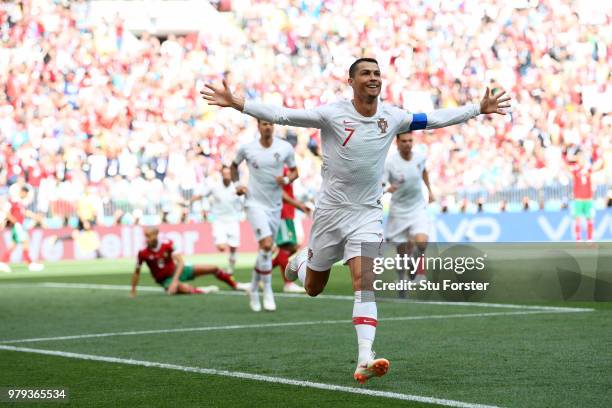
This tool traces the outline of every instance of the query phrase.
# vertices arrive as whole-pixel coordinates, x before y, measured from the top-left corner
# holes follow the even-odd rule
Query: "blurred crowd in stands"
[[[235,111],[208,107],[198,96],[204,83],[224,78],[248,97],[297,108],[308,108],[352,95],[346,83],[348,66],[357,56],[377,57],[384,76],[383,100],[413,111],[457,106],[480,98],[486,86],[507,91],[514,98],[512,113],[504,117],[480,118],[460,126],[417,134],[418,148],[427,154],[430,179],[441,211],[481,210],[484,204],[503,209],[507,202],[545,209],[544,191],[570,192],[571,177],[566,165],[566,157],[579,151],[591,163],[603,161],[603,168],[592,176],[603,204],[612,181],[612,9],[587,1],[545,0],[381,1],[359,0],[234,0],[224,16],[232,27],[225,32],[204,31],[180,36],[129,32],[120,16],[110,19],[95,18],[87,1],[27,0],[0,2],[0,190],[4,198],[13,183],[29,183],[36,192],[31,209],[60,219],[71,213],[84,193],[99,198],[105,216],[165,213],[183,221],[188,213],[205,211],[206,203],[187,204],[191,196],[217,176],[222,164],[230,162],[238,145],[256,138],[256,121]],[[276,128],[280,137],[297,138],[296,154],[300,173],[297,195],[313,199],[320,183],[319,134],[315,129]],[[572,197],[558,197],[561,206]]]

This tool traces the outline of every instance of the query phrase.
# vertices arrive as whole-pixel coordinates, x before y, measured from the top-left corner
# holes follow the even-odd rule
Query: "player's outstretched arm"
[[[283,189],[282,193],[282,197],[283,201],[284,202],[301,211],[309,215],[311,211],[305,203],[292,197],[286,192]]]
[[[416,113],[412,115],[412,119],[410,125],[410,130],[433,129],[455,125],[466,121],[481,114],[494,114],[507,115],[505,109],[510,107],[510,97],[505,95],[505,91],[493,95],[487,86],[485,94],[479,104],[469,104],[456,108],[441,109],[428,113]]]
[[[181,255],[177,254],[172,254],[172,257],[176,266],[175,272],[172,279],[172,282],[168,288],[167,292],[170,296],[177,292],[180,281],[179,280],[184,268],[184,261]]]
[[[224,80],[223,78],[221,86],[210,84],[205,84],[206,89],[200,91],[201,97],[207,101],[209,105],[224,107],[230,107],[242,112],[244,109],[244,105],[245,101],[243,97],[233,94],[225,78]]]
[[[318,109],[309,110],[303,109],[291,109],[279,106],[253,101],[247,101],[242,97],[233,94],[226,80],[224,78],[221,86],[210,84],[206,84],[204,90],[200,91],[201,96],[211,105],[223,107],[231,107],[242,112],[258,119],[282,125],[301,127],[321,128],[325,122],[323,117]]]
[[[435,201],[435,197],[432,191],[429,180],[428,173],[426,169],[424,169],[422,173],[422,179],[428,191],[428,202],[431,203]]]
[[[136,266],[131,279],[131,287],[130,296],[132,297],[136,297],[136,288],[138,284],[140,275],[140,266]]]

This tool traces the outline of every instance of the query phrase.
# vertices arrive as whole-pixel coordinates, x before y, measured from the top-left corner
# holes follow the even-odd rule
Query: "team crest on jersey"
[[[274,153],[274,157],[277,163],[278,162],[280,161],[280,153],[276,152]]]
[[[388,126],[388,125],[387,121],[383,118],[379,118],[377,122],[379,128],[381,132],[382,133],[386,133]]]

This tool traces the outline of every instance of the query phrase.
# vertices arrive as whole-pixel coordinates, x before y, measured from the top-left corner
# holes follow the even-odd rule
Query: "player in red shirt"
[[[169,295],[176,294],[191,294],[206,293],[219,289],[214,286],[208,290],[200,289],[185,283],[203,275],[214,274],[217,279],[226,283],[233,289],[237,289],[237,284],[232,276],[216,266],[210,265],[192,265],[185,263],[181,255],[174,252],[173,242],[169,240],[160,241],[158,237],[159,231],[157,227],[147,227],[144,233],[147,246],[139,252],[131,283],[131,297],[136,296],[136,287],[139,281],[141,264],[146,263],[155,281],[166,290]]]
[[[602,162],[597,162],[592,165],[585,160],[584,153],[580,153],[575,157],[571,159],[569,168],[573,179],[573,196],[572,211],[575,221],[575,240],[579,242],[582,238],[581,230],[583,217],[586,221],[587,231],[587,240],[592,242],[594,229],[594,220],[595,210],[593,204],[593,189],[591,180],[593,172],[597,171],[601,166]]]
[[[40,220],[40,217],[26,208],[26,203],[30,195],[30,189],[27,185],[23,185],[19,190],[18,197],[9,200],[4,210],[6,223],[11,227],[11,237],[12,241],[4,253],[0,258],[0,272],[12,272],[8,264],[12,253],[21,243],[22,257],[27,264],[30,271],[41,271],[44,265],[32,261],[29,254],[29,237],[23,225],[26,217]]]
[[[281,212],[281,222],[276,239],[276,244],[278,248],[278,252],[272,263],[272,269],[278,265],[284,282],[284,292],[295,293],[305,293],[305,289],[294,282],[288,280],[285,276],[284,272],[289,260],[289,257],[297,251],[298,247],[296,232],[294,222],[296,208],[310,215],[310,209],[302,202],[296,199],[293,192],[293,184],[288,184],[283,187],[283,202]],[[286,166],[283,171],[284,176],[289,175],[289,170]]]

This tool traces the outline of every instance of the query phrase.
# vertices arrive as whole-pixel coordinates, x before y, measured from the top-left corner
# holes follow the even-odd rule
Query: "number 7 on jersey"
[[[349,132],[348,135],[348,136],[343,143],[342,146],[346,146],[349,140],[352,136],[356,129],[352,128],[345,127],[345,131]]]

